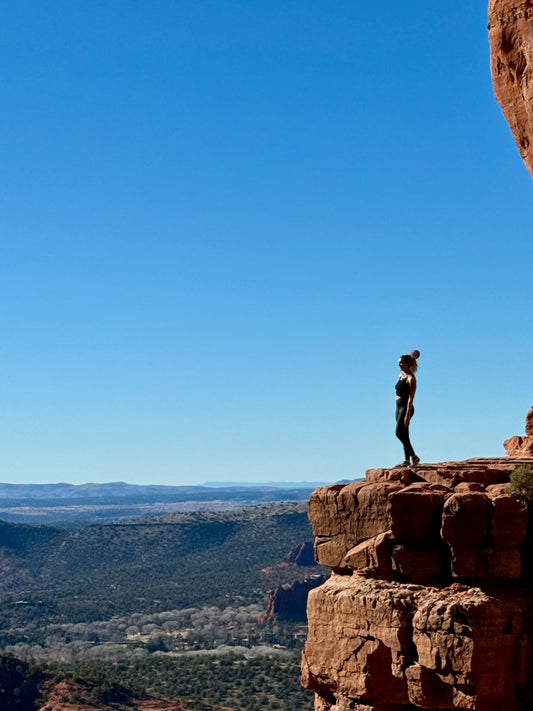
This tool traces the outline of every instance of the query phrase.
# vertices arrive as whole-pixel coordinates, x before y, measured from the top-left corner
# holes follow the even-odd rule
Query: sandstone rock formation
[[[504,446],[508,455],[512,457],[516,457],[533,458],[533,406],[526,415],[526,436],[514,436],[508,439],[504,442]]]
[[[313,541],[308,541],[293,548],[284,556],[283,561],[284,563],[293,564],[304,567],[317,565],[314,556]]]
[[[303,581],[295,581],[294,583],[282,585],[269,592],[266,612],[259,618],[258,622],[263,623],[269,620],[282,619],[292,621],[300,621],[304,622],[306,619],[306,608],[309,591],[319,586],[326,580],[326,576],[320,575],[315,575]]]
[[[529,0],[489,0],[489,35],[491,50],[491,68],[495,94],[512,131],[519,151],[529,171],[533,176],[533,3]]]
[[[302,684],[316,692],[316,711],[413,711],[420,709],[472,709],[476,711],[514,711],[533,708],[533,597],[529,583],[533,570],[532,547],[527,506],[508,494],[509,475],[517,465],[530,459],[508,458],[471,460],[402,468],[368,470],[366,481],[318,488],[309,501],[309,514],[315,536],[316,561],[334,569],[329,581],[308,593],[309,634],[303,657]]]

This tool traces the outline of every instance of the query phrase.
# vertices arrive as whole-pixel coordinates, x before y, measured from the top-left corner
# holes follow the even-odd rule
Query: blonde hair
[[[416,349],[411,351],[407,354],[401,355],[401,359],[405,360],[409,368],[409,373],[414,375],[417,371],[418,367],[417,360],[420,356],[420,352]]]

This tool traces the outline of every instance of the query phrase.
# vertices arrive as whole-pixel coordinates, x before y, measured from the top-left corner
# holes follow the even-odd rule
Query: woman
[[[399,379],[396,385],[396,435],[403,445],[404,449],[404,460],[399,466],[416,466],[421,461],[415,453],[410,441],[409,434],[409,425],[414,412],[413,402],[416,389],[416,379],[415,374],[417,370],[417,360],[421,353],[417,350],[413,350],[408,354],[400,356],[399,363],[400,370]]]

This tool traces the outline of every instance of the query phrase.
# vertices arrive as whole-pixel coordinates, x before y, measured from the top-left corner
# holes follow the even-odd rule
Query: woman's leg
[[[406,402],[399,400],[401,401],[397,401],[396,410],[396,437],[403,443],[405,461],[409,462],[411,457],[416,457],[414,450],[410,442],[409,433],[409,429],[405,425],[404,420],[406,412]]]

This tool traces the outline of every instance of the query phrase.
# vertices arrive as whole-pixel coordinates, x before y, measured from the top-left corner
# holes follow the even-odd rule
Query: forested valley
[[[281,616],[259,622],[265,612],[267,592],[277,586],[325,573],[321,568],[282,562],[288,551],[313,537],[303,503],[277,503],[226,512],[195,512],[91,526],[72,531],[40,526],[0,523],[0,563],[4,572],[0,586],[0,653],[28,662],[33,670],[48,679],[77,678],[91,681],[91,696],[104,708],[112,690],[121,686],[158,697],[180,699],[185,706],[253,711],[259,709],[312,708],[312,695],[299,686],[299,659],[306,631],[305,619],[285,619]]]

